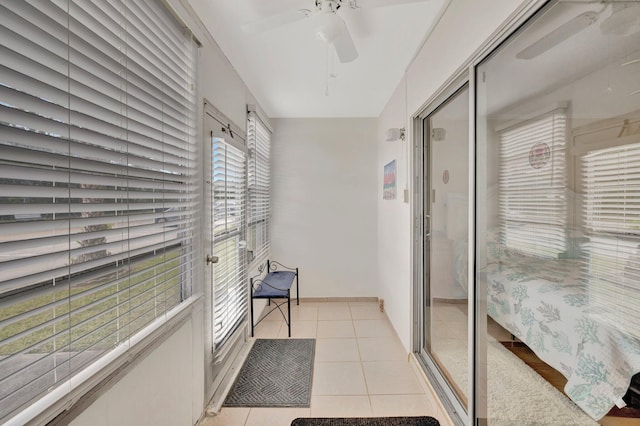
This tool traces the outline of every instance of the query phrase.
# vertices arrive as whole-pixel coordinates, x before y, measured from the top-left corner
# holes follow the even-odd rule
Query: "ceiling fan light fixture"
[[[605,35],[628,35],[640,30],[640,3],[612,3],[612,14],[600,24],[601,33]]]
[[[316,18],[316,25],[315,34],[316,38],[328,43],[332,43],[341,36],[345,29],[344,21],[332,11],[322,11]]]

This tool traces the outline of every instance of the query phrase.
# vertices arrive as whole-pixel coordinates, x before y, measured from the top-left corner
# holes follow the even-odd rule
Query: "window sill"
[[[135,335],[126,343],[121,344],[65,382],[56,387],[47,394],[8,420],[6,426],[22,425],[30,423],[37,424],[67,424],[114,384],[149,353],[164,341],[187,320],[202,297],[201,295],[193,295],[177,306],[164,317],[155,320]]]

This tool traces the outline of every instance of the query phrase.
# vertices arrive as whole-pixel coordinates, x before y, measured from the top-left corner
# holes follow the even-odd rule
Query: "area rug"
[[[352,418],[296,418],[291,424],[291,426],[439,426],[440,424],[435,418],[426,416],[420,417],[406,417]]]
[[[560,392],[526,364],[497,341],[491,341],[487,343],[488,407],[489,424],[496,426],[530,425],[597,426],[599,425],[567,397]],[[442,351],[438,355],[443,365],[461,388],[467,389],[468,379],[467,355],[461,350]]]
[[[257,339],[250,351],[223,405],[229,407],[309,407],[310,403],[315,347],[315,339]]]

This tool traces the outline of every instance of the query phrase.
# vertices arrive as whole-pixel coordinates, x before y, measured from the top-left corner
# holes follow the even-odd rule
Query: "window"
[[[565,250],[565,228],[567,212],[565,191],[566,183],[565,169],[566,117],[563,110],[556,110],[549,114],[499,131],[500,151],[499,176],[501,229],[506,246],[530,255],[549,258],[553,258]]]
[[[267,126],[262,122],[255,112],[249,112],[248,124],[249,171],[248,176],[249,212],[249,249],[253,254],[253,258],[259,261],[265,260],[269,255],[270,241],[270,143],[271,133]]]
[[[246,152],[220,138],[212,137],[212,169],[213,252],[220,259],[214,269],[214,315],[213,340],[217,358],[223,357],[226,353],[224,345],[247,315],[247,285],[245,232],[246,210]]]
[[[640,303],[640,247],[637,240],[640,235],[640,176],[638,168],[640,164],[640,143],[637,135],[633,137],[620,138],[633,143],[592,150],[581,157],[581,178],[584,194],[584,207],[582,213],[585,231],[589,241],[583,245],[588,257],[586,278],[589,285],[591,304],[606,308],[599,311],[607,313],[604,318],[617,327],[622,327],[633,336],[640,337],[640,314],[637,308]]]
[[[0,305],[0,423],[54,389],[70,392],[69,379],[115,349],[127,347],[142,328],[165,320],[171,311],[191,294],[196,203],[195,82],[195,44],[159,1],[123,2],[76,2],[61,0],[43,2],[1,1],[0,24],[2,31],[0,60]]]

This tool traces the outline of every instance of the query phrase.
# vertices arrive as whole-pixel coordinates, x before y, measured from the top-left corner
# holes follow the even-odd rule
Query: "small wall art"
[[[383,195],[383,199],[386,200],[396,199],[397,194],[396,183],[396,160],[394,160],[384,166],[384,174]]]
[[[536,169],[540,169],[547,165],[550,159],[551,155],[551,151],[549,146],[545,143],[541,142],[533,145],[529,152],[529,163],[532,168]]]

